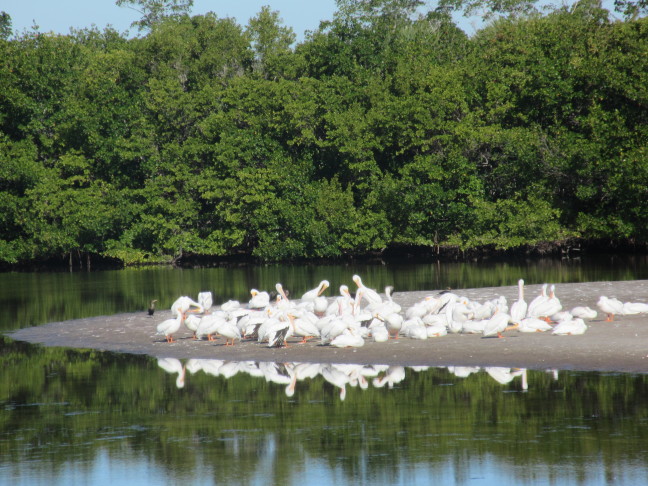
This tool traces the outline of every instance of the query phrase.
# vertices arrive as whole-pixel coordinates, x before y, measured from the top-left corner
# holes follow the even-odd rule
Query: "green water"
[[[627,485],[648,484],[648,376],[642,375],[587,373],[527,369],[524,383],[521,370],[512,370],[511,380],[501,383],[484,369],[464,374],[445,368],[368,370],[365,381],[347,382],[343,396],[340,387],[327,381],[324,367],[291,382],[297,363],[179,363],[187,368],[183,381],[160,366],[157,357],[120,355],[95,351],[40,347],[0,338],[0,484],[292,484],[392,484],[495,485],[540,484]],[[512,285],[522,276],[529,283],[648,279],[648,267],[643,259],[612,259],[444,265],[272,266],[181,270],[149,269],[88,273],[9,273],[0,275],[0,298],[4,311],[0,328],[6,330],[78,317],[144,310],[150,298],[169,303],[179,295],[195,295],[202,290],[213,290],[217,303],[233,298],[246,301],[250,288],[270,289],[279,281],[298,295],[327,277],[334,289],[358,272],[366,284],[377,289],[391,283],[398,291]],[[398,376],[391,384],[382,384],[386,376]]]

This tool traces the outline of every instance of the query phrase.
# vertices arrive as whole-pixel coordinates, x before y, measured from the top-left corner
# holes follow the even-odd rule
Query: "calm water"
[[[355,367],[292,363],[225,363],[215,360],[173,362],[152,357],[120,355],[83,350],[38,347],[0,337],[0,484],[396,484],[491,485],[543,484],[631,485],[648,483],[648,380],[645,375],[580,373],[551,370]],[[646,259],[612,259],[440,265],[273,266],[183,270],[147,269],[89,273],[0,274],[1,331],[85,316],[142,311],[154,297],[166,308],[178,295],[195,295],[202,290],[213,290],[217,304],[232,298],[245,301],[250,288],[270,289],[278,281],[298,295],[326,277],[335,289],[358,272],[368,286],[380,288],[392,283],[398,291],[512,285],[522,276],[529,283],[648,279]]]

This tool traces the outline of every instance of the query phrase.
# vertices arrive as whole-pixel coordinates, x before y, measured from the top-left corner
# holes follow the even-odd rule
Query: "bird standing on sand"
[[[152,317],[154,315],[155,309],[155,304],[157,301],[157,299],[153,299],[155,300],[151,300],[148,309],[148,315]]]

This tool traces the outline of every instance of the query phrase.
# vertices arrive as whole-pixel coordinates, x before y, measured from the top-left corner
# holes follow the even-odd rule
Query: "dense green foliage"
[[[339,1],[336,15],[295,46],[293,30],[283,26],[277,13],[265,8],[245,27],[211,14],[190,17],[186,12],[192,2],[121,2],[147,6],[146,34],[133,39],[110,29],[86,29],[62,36],[31,31],[14,37],[0,34],[0,263],[9,264],[83,254],[115,258],[125,264],[176,261],[186,256],[249,256],[267,260],[356,256],[400,247],[510,250],[572,239],[648,242],[648,19],[610,20],[606,11],[587,1],[541,14],[498,19],[469,38],[440,10],[421,14],[418,0]],[[160,15],[160,5],[175,8],[172,15]]]

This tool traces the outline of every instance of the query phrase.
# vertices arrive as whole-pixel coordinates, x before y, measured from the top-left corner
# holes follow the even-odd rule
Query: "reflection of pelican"
[[[349,381],[349,376],[342,371],[330,365],[326,365],[321,367],[321,373],[324,379],[328,382],[332,384],[340,389],[339,396],[340,396],[340,400],[344,401],[346,394],[346,386]]]
[[[165,370],[166,372],[171,373],[178,373],[178,376],[176,380],[176,384],[177,388],[183,388],[185,384],[185,368],[179,360],[175,358],[158,358],[158,366]]]
[[[378,377],[374,378],[372,382],[375,387],[383,387],[386,383],[389,388],[393,388],[394,384],[399,383],[405,379],[405,368],[402,366],[389,366],[385,373],[382,377]]]
[[[184,318],[184,314],[179,312],[175,318],[168,319],[158,324],[157,329],[157,334],[161,334],[165,335],[166,341],[170,343],[175,342],[173,338],[173,334],[177,333],[181,326]]]

